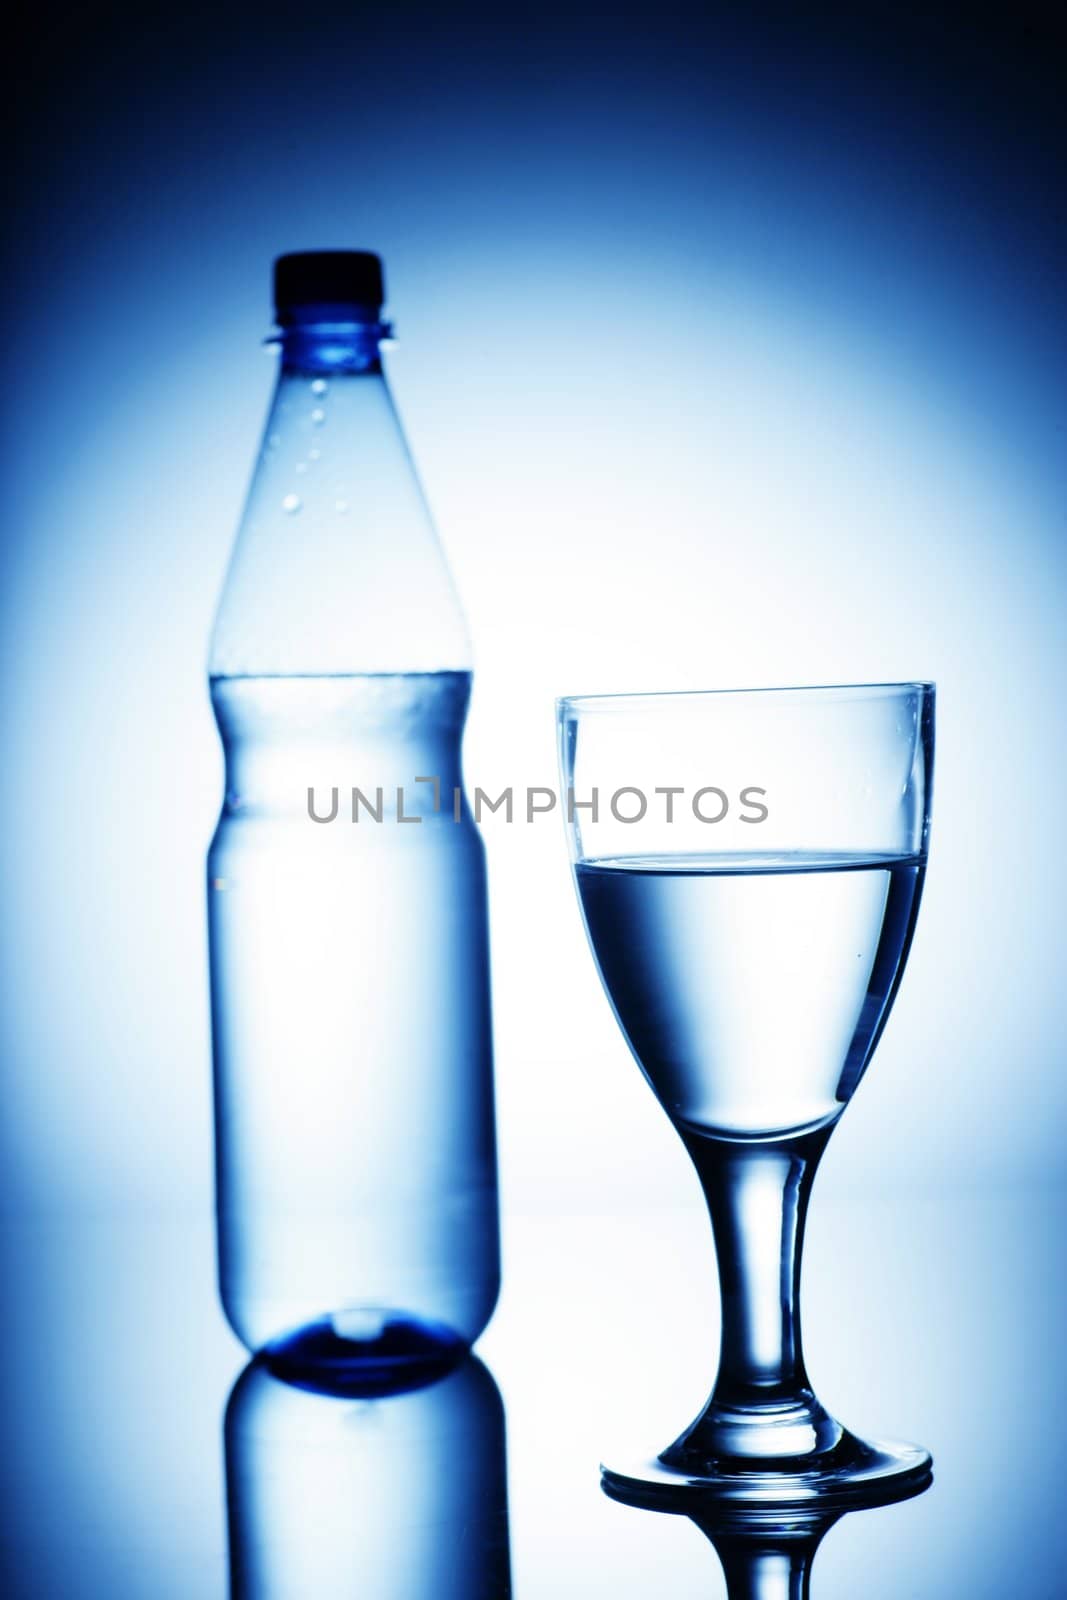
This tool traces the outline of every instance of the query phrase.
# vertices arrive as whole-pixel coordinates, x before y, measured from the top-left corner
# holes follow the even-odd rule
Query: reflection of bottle
[[[466,631],[381,369],[381,262],[361,252],[314,252],[279,259],[275,282],[282,370],[213,633],[210,689],[226,756],[226,798],[208,859],[220,1274],[224,1309],[248,1348],[285,1348],[303,1365],[354,1360],[395,1366],[472,1343],[487,1323],[499,1286],[484,850],[461,790],[460,744],[471,684]]]
[[[310,1597],[358,1597],[362,1600],[507,1600],[510,1590],[504,1415],[500,1394],[488,1370],[471,1356],[443,1378],[414,1390],[378,1389],[356,1399],[349,1384],[342,1395],[295,1385],[273,1376],[261,1359],[248,1365],[235,1386],[225,1414],[225,1443],[232,1600],[306,1600]]]

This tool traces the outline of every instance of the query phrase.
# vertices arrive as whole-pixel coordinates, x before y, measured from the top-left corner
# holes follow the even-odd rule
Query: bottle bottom
[[[259,1355],[271,1373],[288,1382],[323,1393],[361,1397],[417,1388],[435,1381],[464,1357],[469,1343],[447,1325],[376,1307],[349,1309],[324,1317],[269,1341]]]

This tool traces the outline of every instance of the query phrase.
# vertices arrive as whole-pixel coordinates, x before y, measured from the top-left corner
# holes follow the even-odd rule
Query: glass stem
[[[685,1129],[682,1134],[700,1178],[712,1222],[718,1259],[723,1331],[718,1374],[709,1406],[689,1431],[663,1455],[665,1460],[697,1470],[710,1459],[806,1455],[835,1445],[841,1432],[814,1398],[804,1366],[799,1315],[799,1288],[804,1222],[814,1174],[833,1125],[776,1142],[747,1143],[720,1140]]]

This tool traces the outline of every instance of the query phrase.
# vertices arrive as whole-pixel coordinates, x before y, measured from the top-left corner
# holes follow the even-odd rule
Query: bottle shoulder
[[[368,374],[317,378],[283,373],[273,401],[215,621],[209,671],[216,676],[371,675],[470,670],[468,630],[406,440],[384,378]]]

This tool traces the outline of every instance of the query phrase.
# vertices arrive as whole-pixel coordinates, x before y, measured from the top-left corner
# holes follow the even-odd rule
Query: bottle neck
[[[293,321],[280,329],[270,342],[277,345],[281,354],[282,376],[382,375],[381,352],[383,344],[391,338],[392,331],[389,324],[375,320],[338,320]]]

